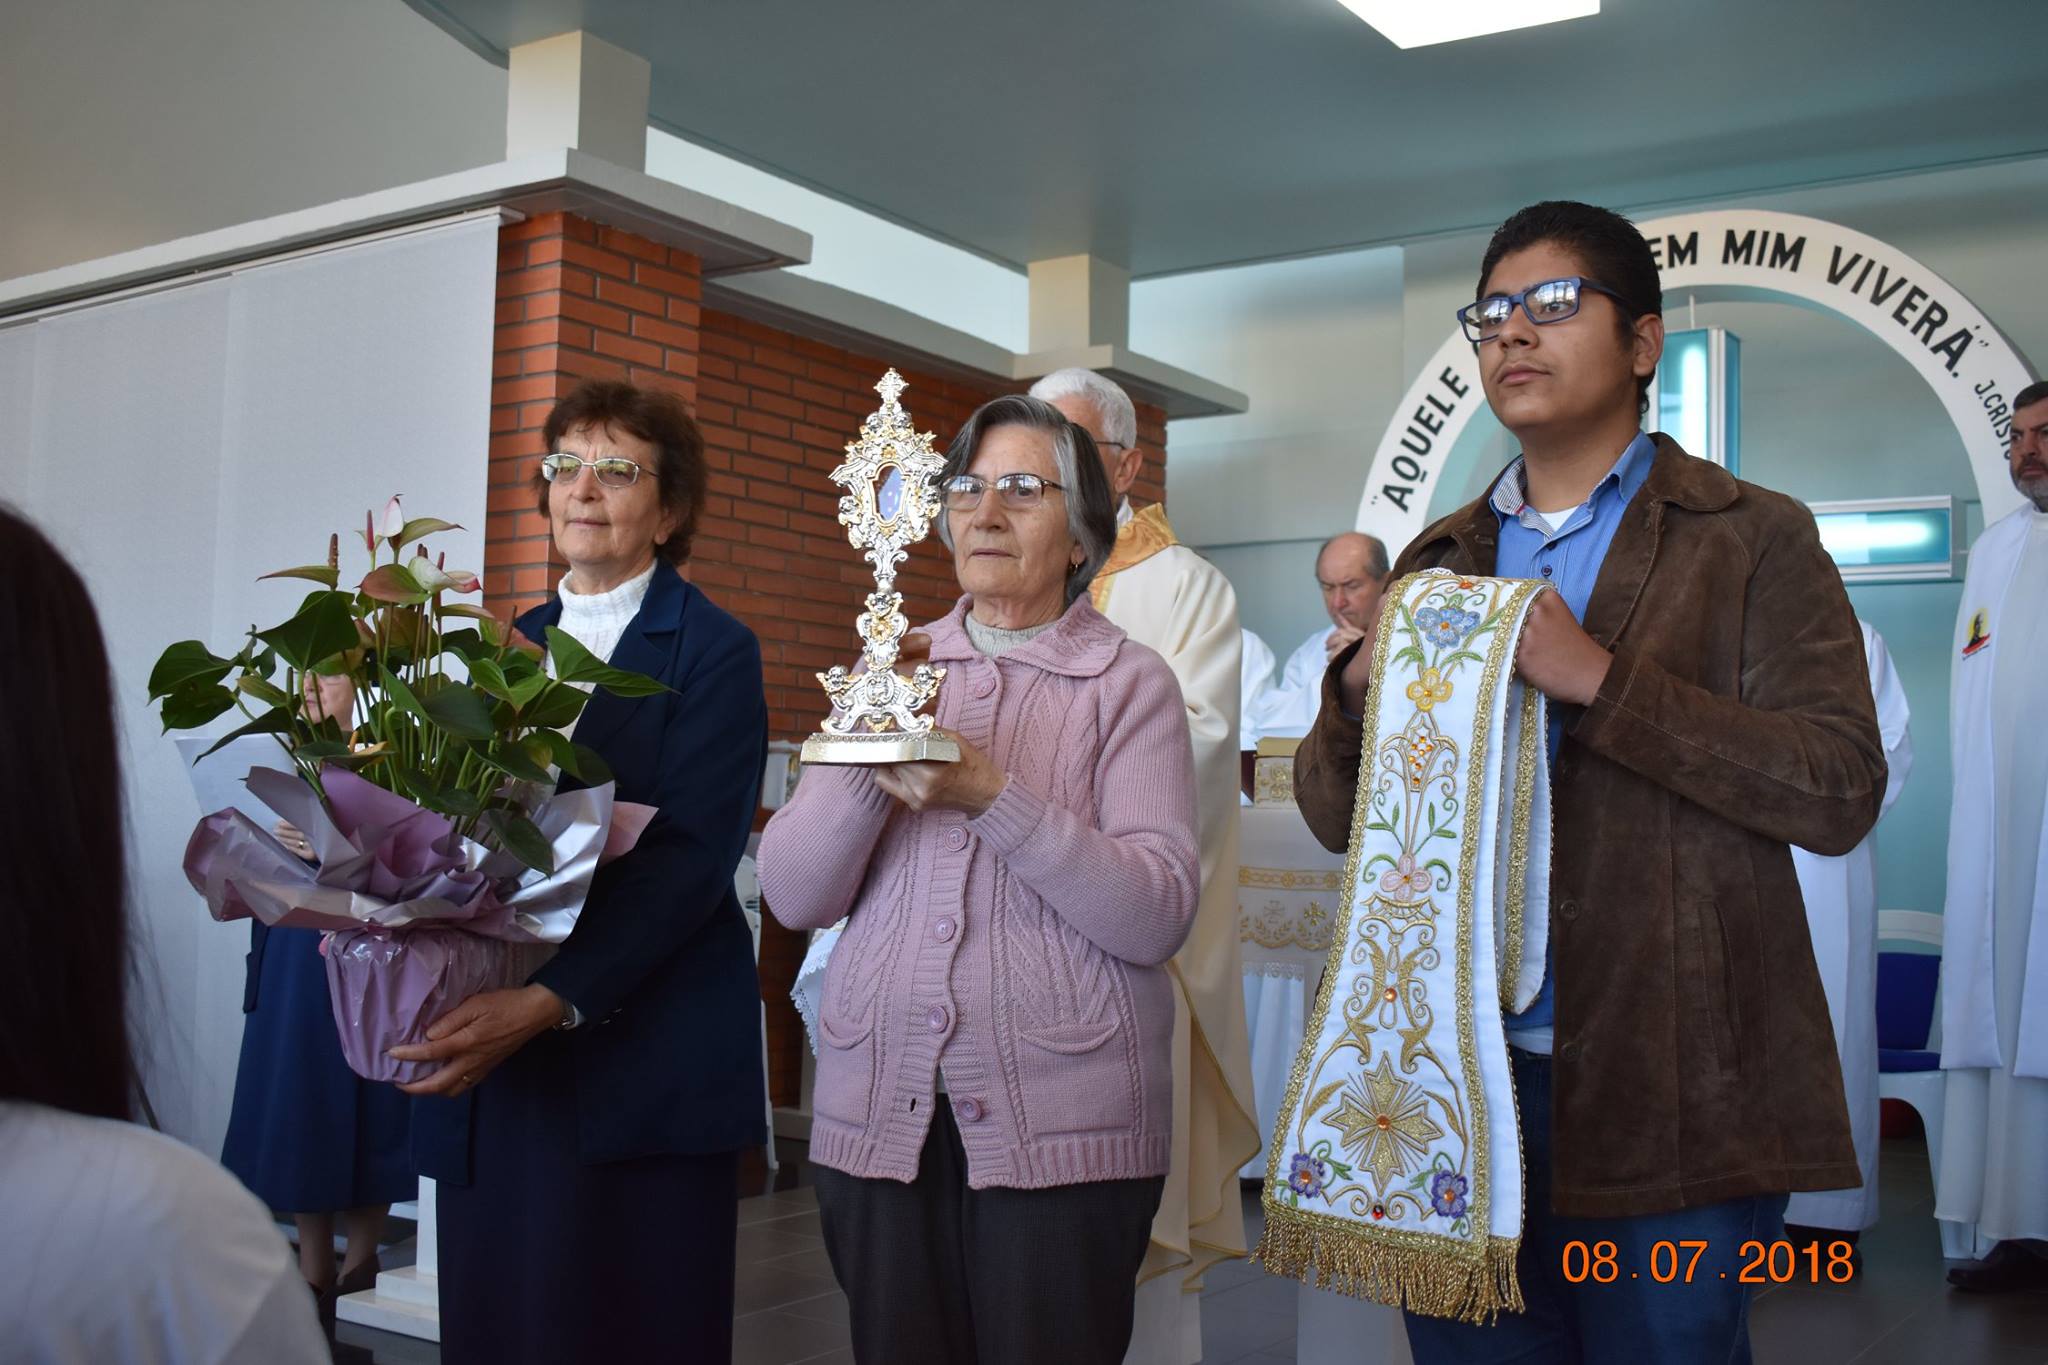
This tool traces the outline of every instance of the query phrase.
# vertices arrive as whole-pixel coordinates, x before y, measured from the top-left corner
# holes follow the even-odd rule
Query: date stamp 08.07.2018
[[[1566,1241],[1562,1255],[1562,1275],[1570,1284],[1599,1283],[1648,1279],[1660,1284],[1689,1284],[1701,1281],[1734,1281],[1745,1284],[1826,1283],[1845,1284],[1854,1278],[1856,1265],[1849,1241],[1796,1245],[1786,1240],[1746,1240],[1737,1247],[1736,1267],[1724,1267],[1719,1256],[1703,1266],[1712,1245],[1706,1240],[1661,1240],[1651,1244],[1646,1266],[1623,1265],[1614,1241]]]

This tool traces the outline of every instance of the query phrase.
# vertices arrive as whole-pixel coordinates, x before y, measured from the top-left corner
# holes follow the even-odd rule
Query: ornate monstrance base
[[[941,734],[886,732],[855,735],[815,734],[806,740],[801,751],[801,762],[808,764],[843,765],[876,765],[925,761],[956,762],[961,757],[957,742]]]

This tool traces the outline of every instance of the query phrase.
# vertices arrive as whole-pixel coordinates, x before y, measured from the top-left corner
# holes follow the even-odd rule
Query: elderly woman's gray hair
[[[1064,488],[1068,530],[1085,555],[1082,563],[1068,574],[1064,595],[1068,605],[1085,592],[1114,547],[1118,529],[1114,499],[1095,443],[1087,431],[1069,421],[1046,401],[1021,395],[1007,395],[990,400],[972,414],[951,443],[937,481],[941,485],[957,475],[968,472],[983,437],[997,427],[1016,426],[1045,433],[1053,449],[1057,480]],[[941,538],[950,551],[953,546],[950,525],[943,515],[938,522]]]
[[[1126,449],[1134,447],[1137,440],[1137,421],[1133,403],[1121,386],[1094,371],[1079,367],[1067,367],[1049,373],[1033,384],[1029,391],[1029,396],[1052,404],[1063,398],[1081,398],[1096,408],[1106,440]]]

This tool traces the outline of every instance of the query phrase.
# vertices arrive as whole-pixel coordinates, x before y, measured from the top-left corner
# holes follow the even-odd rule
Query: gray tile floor
[[[2048,1292],[1996,1297],[1968,1296],[1948,1289],[1932,1212],[1925,1145],[1913,1139],[1886,1143],[1881,1162],[1883,1221],[1862,1240],[1862,1270],[1844,1286],[1787,1286],[1766,1290],[1753,1306],[1753,1341],[1758,1365],[2042,1365],[2048,1362]],[[824,1253],[813,1190],[799,1186],[747,1199],[741,1204],[734,1365],[851,1365],[845,1299],[836,1286]],[[1212,1270],[1203,1305],[1204,1365],[1264,1365],[1296,1361],[1296,1287],[1240,1261]],[[335,1359],[357,1365],[433,1365],[440,1357],[434,1347],[343,1325]],[[1256,1236],[1258,1211],[1255,1193],[1246,1191],[1247,1216]],[[1296,1365],[1370,1365],[1354,1357],[1339,1361],[1300,1361]]]

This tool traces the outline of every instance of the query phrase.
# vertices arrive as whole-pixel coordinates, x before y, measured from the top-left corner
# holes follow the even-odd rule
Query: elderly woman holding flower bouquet
[[[534,491],[568,571],[556,596],[516,623],[534,641],[554,625],[599,658],[660,680],[670,691],[632,700],[599,690],[578,720],[573,739],[598,753],[616,776],[618,798],[658,810],[633,850],[600,869],[572,933],[525,986],[473,996],[430,1028],[428,1043],[392,1048],[392,1056],[440,1066],[415,1084],[415,1148],[421,1172],[439,1180],[442,1353],[451,1364],[727,1358],[734,1286],[738,1152],[764,1142],[758,987],[750,936],[732,886],[754,815],[767,741],[760,651],[754,635],[681,577],[708,483],[701,434],[680,403],[665,393],[594,380],[565,397],[548,417]]]
[[[1192,750],[1180,688],[1166,663],[1097,613],[1086,590],[1117,536],[1109,487],[1091,438],[1042,401],[1007,396],[983,405],[954,440],[940,477],[945,533],[963,595],[951,614],[927,628],[929,658],[946,669],[937,718],[959,745],[961,760],[868,768],[814,767],[762,835],[760,875],[765,904],[790,928],[818,929],[850,916],[824,982],[811,1147],[828,1256],[850,1299],[854,1356],[866,1365],[1059,1361],[1064,1365],[1117,1365],[1132,1335],[1134,1290],[1171,1151],[1173,992],[1166,965],[1191,928],[1199,882]]]

